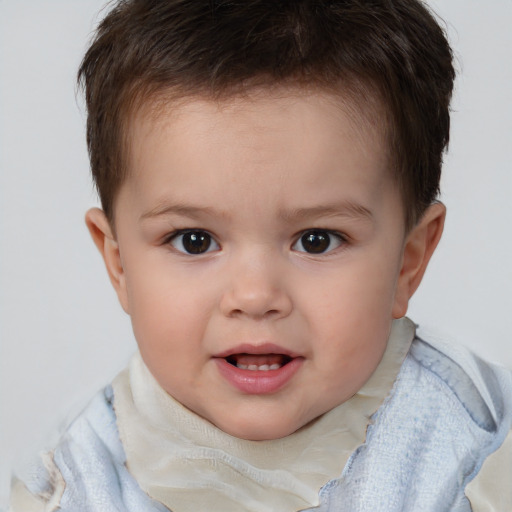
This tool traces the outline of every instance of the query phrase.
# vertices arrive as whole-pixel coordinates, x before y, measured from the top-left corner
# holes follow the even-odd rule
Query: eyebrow
[[[226,213],[207,206],[203,207],[189,205],[178,203],[174,204],[162,203],[144,213],[140,216],[140,220],[158,217],[168,215],[177,215],[192,218],[198,218],[202,216],[215,216],[224,217],[228,215]]]
[[[295,209],[281,212],[281,217],[287,221],[299,221],[312,218],[331,217],[342,217],[372,221],[374,216],[371,210],[360,204],[349,201],[345,201],[340,203]]]
[[[360,204],[349,201],[345,201],[340,203],[292,209],[288,211],[283,210],[278,214],[285,222],[295,222],[313,218],[330,217],[342,217],[372,221],[374,216],[371,210]],[[226,212],[207,206],[195,206],[179,203],[174,204],[162,203],[141,215],[140,220],[143,220],[168,215],[177,215],[196,219],[205,216],[223,217],[227,218],[229,216]]]

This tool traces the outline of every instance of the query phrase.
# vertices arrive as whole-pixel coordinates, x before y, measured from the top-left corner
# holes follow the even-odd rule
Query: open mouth
[[[216,354],[214,358],[221,376],[233,387],[246,394],[263,394],[276,393],[286,385],[303,366],[305,357],[298,353],[287,352],[287,349],[271,343],[258,345],[242,344],[223,353]]]
[[[273,371],[278,370],[292,361],[292,357],[281,354],[255,354],[241,353],[239,354],[232,354],[225,358],[228,363],[242,370],[257,371]]]

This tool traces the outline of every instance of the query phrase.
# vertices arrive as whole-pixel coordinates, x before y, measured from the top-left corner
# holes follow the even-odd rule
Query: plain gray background
[[[70,411],[75,412],[125,365],[135,348],[129,320],[118,305],[98,255],[82,222],[85,210],[97,202],[89,177],[84,131],[85,116],[81,100],[75,98],[75,74],[104,0],[0,0],[0,503],[5,502],[11,465],[52,442],[52,434]],[[429,2],[446,21],[449,35],[458,60],[459,75],[454,103],[452,139],[444,170],[442,199],[449,209],[445,234],[424,281],[411,304],[409,316],[420,324],[422,335],[466,344],[488,359],[512,367],[512,174],[511,170],[512,122],[512,0],[433,0]]]

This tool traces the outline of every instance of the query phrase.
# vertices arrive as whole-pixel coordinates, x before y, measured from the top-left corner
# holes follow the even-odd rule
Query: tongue
[[[285,362],[285,356],[278,354],[262,354],[258,355],[250,354],[235,354],[229,358],[232,359],[239,365],[247,365],[245,366],[254,365],[260,366],[263,365],[271,365],[276,364],[283,365]]]

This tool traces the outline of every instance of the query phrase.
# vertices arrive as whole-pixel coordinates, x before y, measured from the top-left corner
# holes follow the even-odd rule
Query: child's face
[[[130,175],[120,190],[115,207],[117,240],[107,240],[107,264],[124,309],[129,313],[142,356],[159,384],[182,404],[235,437],[258,440],[284,437],[351,397],[371,375],[383,355],[393,318],[404,315],[410,293],[402,282],[405,233],[401,197],[389,172],[383,136],[328,93],[303,94],[281,91],[281,95],[270,94],[216,103],[206,100],[192,99],[155,117],[140,115],[133,122]]]

